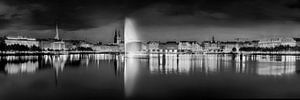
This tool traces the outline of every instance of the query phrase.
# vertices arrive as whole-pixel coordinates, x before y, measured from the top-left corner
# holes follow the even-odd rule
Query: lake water
[[[149,58],[125,58],[124,55],[100,54],[75,54],[71,55],[60,55],[28,56],[3,56],[0,60],[0,100],[29,99],[45,99],[49,100],[58,99],[72,99],[89,100],[112,99],[185,99],[193,97],[206,99],[215,98],[300,98],[300,56],[282,55],[254,55],[250,56],[240,55],[225,55],[169,54],[164,55],[154,54],[149,55]]]

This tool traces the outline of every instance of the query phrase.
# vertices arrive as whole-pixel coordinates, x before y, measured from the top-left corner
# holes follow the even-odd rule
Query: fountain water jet
[[[132,96],[132,95],[134,92],[135,82],[137,81],[138,75],[139,66],[137,60],[131,57],[133,55],[137,53],[136,51],[139,51],[139,47],[135,44],[138,43],[140,41],[139,38],[136,28],[136,24],[133,19],[129,18],[125,18],[124,29],[124,34],[125,52],[125,60],[124,77],[124,82],[125,96],[128,97]]]
[[[130,18],[125,18],[124,30],[125,50],[126,57],[131,57],[136,56],[142,54],[143,43],[142,43],[138,34],[138,32],[136,28],[136,24],[134,20]]]

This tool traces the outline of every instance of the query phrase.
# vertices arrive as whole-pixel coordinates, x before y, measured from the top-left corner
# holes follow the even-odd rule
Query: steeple
[[[212,42],[215,42],[215,39],[213,35],[212,38]]]
[[[114,35],[114,43],[117,43],[118,32],[116,28],[115,30]]]
[[[55,39],[58,40],[59,40],[59,36],[58,29],[58,25],[56,23],[56,34]]]
[[[119,44],[121,43],[121,37],[120,30],[116,29],[114,33],[115,33],[114,36],[114,43]]]

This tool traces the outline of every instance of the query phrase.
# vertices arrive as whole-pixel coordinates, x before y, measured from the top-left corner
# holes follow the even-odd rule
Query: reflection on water
[[[129,58],[127,59],[126,60],[124,74],[124,81],[125,95],[126,97],[130,97],[132,94],[134,89],[135,83],[138,80],[136,80],[139,75],[140,63],[136,61],[136,60],[132,58]]]
[[[24,71],[24,73],[28,72],[26,73],[34,72],[36,71],[38,67],[38,63],[37,61],[33,62],[32,61],[28,61],[28,62],[16,64],[10,63],[6,64],[5,69],[5,70],[8,74],[12,74],[23,73]]]
[[[296,62],[299,62],[299,57],[295,56],[288,55],[284,56],[280,55],[204,55],[198,54],[200,55],[194,54],[168,54],[164,55],[160,54],[150,54],[149,61],[149,69],[152,74],[187,74],[197,72],[211,73],[216,72],[229,72],[242,73],[262,75],[279,75],[292,74],[296,72]]]
[[[126,98],[141,99],[145,98],[158,99],[186,99],[186,97],[212,98],[221,97],[255,97],[288,97],[284,94],[291,94],[292,97],[299,97],[299,88],[296,88],[300,82],[298,73],[300,61],[300,56],[290,55],[244,55],[216,54],[209,54],[205,55],[201,54],[149,54],[149,58],[127,58],[125,63],[124,82],[125,94]]]
[[[66,64],[70,64],[70,65],[74,64],[82,66],[89,66],[89,62],[92,61],[96,62],[97,65],[100,65],[100,61],[104,60],[107,61],[115,61],[116,69],[116,70],[121,71],[124,67],[124,57],[121,55],[101,54],[96,54],[84,55],[78,54],[75,54],[71,55],[53,55],[33,56],[3,56],[1,59],[1,66],[4,66],[4,70],[3,68],[2,71],[8,74],[14,74],[29,73],[33,73],[40,69],[47,68],[56,70],[56,72],[63,71]]]
[[[83,100],[88,99],[99,99],[103,98],[122,99],[124,94],[123,83],[123,76],[125,59],[123,54],[71,54],[69,55],[50,55],[28,56],[0,56],[0,100],[14,100],[27,99],[31,100],[34,99],[41,100],[74,99],[79,99]]]
[[[57,99],[99,99],[106,98],[119,99],[140,97],[145,98],[166,97],[177,98],[177,96],[184,96],[188,95],[204,97],[227,96],[268,96],[286,96],[277,94],[294,93],[293,96],[297,96],[298,90],[297,86],[300,82],[298,73],[300,61],[300,56],[282,55],[212,55],[190,54],[150,54],[148,58],[124,58],[124,55],[104,54],[72,54],[70,55],[53,55],[31,56],[2,56],[0,59],[0,99],[21,99],[17,97],[26,97],[26,99],[40,99],[49,98],[50,100]]]

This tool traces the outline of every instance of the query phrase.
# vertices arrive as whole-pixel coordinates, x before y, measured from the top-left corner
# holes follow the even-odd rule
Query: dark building
[[[120,30],[115,30],[114,41],[115,44],[120,44],[122,40],[121,37]]]

